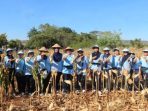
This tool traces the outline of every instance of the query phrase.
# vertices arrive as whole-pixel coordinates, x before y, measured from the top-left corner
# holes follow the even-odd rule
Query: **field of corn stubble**
[[[136,92],[132,91],[130,92],[123,89],[118,91],[114,90],[110,92],[105,91],[100,95],[96,92],[88,91],[84,93],[80,92],[79,93],[72,91],[72,92],[68,94],[64,94],[61,92],[55,93],[53,90],[51,94],[46,94],[43,96],[41,96],[36,92],[30,96],[28,96],[16,97],[4,96],[2,92],[3,92],[3,88],[1,86],[0,88],[0,110],[3,111],[148,111],[148,89],[146,89],[142,91],[138,91]],[[130,49],[134,52],[139,56],[142,54],[142,50]],[[87,50],[84,54],[89,55],[90,53],[91,52]]]

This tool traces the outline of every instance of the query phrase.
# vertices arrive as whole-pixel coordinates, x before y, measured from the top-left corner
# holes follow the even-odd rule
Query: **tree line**
[[[49,48],[54,44],[57,43],[61,45],[63,47],[70,46],[74,48],[79,48],[79,47],[83,48],[90,47],[95,44],[97,44],[102,47],[103,47],[107,46],[111,48],[120,47],[132,46],[133,47],[141,48],[144,46],[141,40],[136,38],[135,40],[131,40],[128,45],[124,43],[121,37],[122,34],[119,32],[103,31],[105,32],[99,31],[92,31],[88,33],[82,33],[84,32],[78,33],[76,32],[72,29],[68,27],[58,27],[53,25],[47,24],[41,24],[40,26],[36,28],[36,27],[31,28],[27,35],[28,37],[28,39],[26,43],[24,45],[21,40],[15,39],[17,40],[12,40],[8,41],[7,39],[7,35],[5,34],[0,34],[0,47],[4,46],[4,45],[8,47],[20,49],[25,48],[38,48],[42,46],[46,46],[44,47]]]

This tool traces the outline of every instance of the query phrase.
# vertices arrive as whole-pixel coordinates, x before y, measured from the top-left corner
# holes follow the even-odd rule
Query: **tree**
[[[22,49],[23,47],[22,42],[20,40],[16,39],[17,40],[10,40],[8,44],[9,47],[11,48]]]
[[[30,30],[28,34],[29,40],[26,45],[27,48],[33,48],[45,46],[45,47],[50,48],[53,44],[58,43],[62,46],[65,47],[69,46],[73,46],[75,48],[82,47],[86,47],[84,46],[89,47],[93,43],[95,42],[96,44],[97,38],[96,40],[96,35],[85,33],[83,33],[79,34],[75,32],[75,31],[68,27],[57,27],[52,25],[46,24],[41,24],[37,29],[33,28]]]
[[[7,45],[8,41],[7,43],[7,36],[4,32],[4,34],[0,34],[0,47],[4,46],[2,45]]]
[[[122,33],[117,32],[113,32],[107,31],[105,32],[99,32],[98,37],[97,35],[98,39],[98,43],[99,45],[105,47],[103,46],[107,46],[111,48],[114,48],[122,45],[121,36],[120,38],[121,34]]]
[[[28,33],[28,37],[30,38],[35,35],[40,33],[39,32],[34,26]]]
[[[138,38],[135,39],[130,41],[130,43],[132,47],[141,48],[144,46],[141,40],[142,39],[136,39]]]

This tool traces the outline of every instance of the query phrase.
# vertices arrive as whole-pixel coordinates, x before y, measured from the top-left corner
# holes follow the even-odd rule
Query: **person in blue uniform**
[[[38,78],[40,85],[40,92],[41,94],[45,94],[47,86],[48,86],[51,75],[51,65],[49,56],[47,55],[48,51],[45,47],[43,47],[39,49],[39,54],[36,58],[36,59],[38,66]],[[48,89],[49,94],[51,91],[51,89]]]
[[[73,77],[72,75],[74,74],[74,65],[73,67],[74,60],[74,56],[72,52],[75,50],[70,47],[67,47],[65,50],[65,55],[64,53],[62,60],[63,58],[63,71],[62,69],[63,77],[63,81],[64,79],[63,86],[63,92],[69,92],[70,90],[70,85],[72,81]]]
[[[146,50],[143,50],[143,55],[140,59],[141,65],[142,74],[144,83],[143,82],[144,88],[148,88],[148,49],[144,49]]]
[[[131,55],[130,61],[131,65],[131,71],[130,72],[132,77],[131,77],[133,81],[134,78],[134,90],[138,90],[139,86],[139,77],[141,76],[138,75],[140,71],[140,64],[141,64],[139,59],[136,55],[136,54],[132,52]],[[132,85],[133,87],[133,84]]]
[[[26,67],[25,72],[25,81],[26,93],[30,94],[34,92],[35,90],[35,80],[34,80],[32,72],[34,71],[32,71],[33,69],[35,64],[34,51],[33,50],[29,50],[26,57],[25,58],[25,65],[26,65],[25,69]]]
[[[95,45],[92,47],[93,51],[90,56],[89,63],[90,61],[90,73],[92,81],[94,84],[92,87],[95,89],[93,89],[95,92],[96,88],[97,88],[100,92],[101,90],[101,74],[102,64],[103,60],[102,62],[103,58],[103,54],[101,54],[101,52],[99,50],[99,46],[97,45]],[[96,87],[96,83],[100,85],[97,87]]]
[[[108,72],[111,70],[111,65],[110,60],[112,56],[110,53],[110,49],[107,47],[106,47],[102,50],[104,51],[103,58],[103,70],[105,74],[108,74],[106,75],[107,77],[105,80],[106,89],[109,91],[111,90],[111,73]]]
[[[122,50],[123,52],[123,56],[122,56],[120,61],[122,73],[123,78],[122,81],[122,88],[126,88],[127,90],[127,87],[124,86],[128,83],[125,81],[131,78],[131,63],[130,58],[131,60],[131,54],[129,50],[129,49],[126,48]],[[129,83],[128,85],[128,89],[131,90],[131,86]]]
[[[16,67],[15,65],[16,75],[17,83],[19,94],[24,95],[25,93],[25,61],[23,55],[24,57],[24,52],[23,51],[19,51],[18,54],[18,58],[16,60],[16,65],[15,63]]]
[[[84,51],[80,48],[80,50],[79,48],[77,52],[78,54],[76,58],[75,57],[76,68],[77,82],[77,90],[83,89],[82,90],[84,93],[85,91],[85,81],[88,67],[89,63],[89,61],[87,57],[87,56],[84,55]]]
[[[9,48],[6,50],[6,56],[4,58],[4,66],[5,68],[8,72],[8,81],[9,81],[7,85],[6,83],[6,86],[10,86],[11,84],[12,88],[13,91],[12,92],[14,95],[16,93],[15,88],[14,82],[15,72],[15,59],[13,55],[13,49]],[[8,91],[8,87],[6,87],[6,94]]]
[[[62,57],[62,53],[60,53],[61,46],[58,44],[53,45],[52,47],[54,51],[53,55],[51,57],[51,62],[52,60],[51,67],[51,71],[56,71],[57,75],[56,76],[56,90],[58,91],[60,88],[60,79],[62,74],[63,64]]]
[[[126,49],[126,48],[122,50],[123,52],[123,57],[121,57],[121,64],[120,62],[122,70],[126,70],[129,74],[131,70],[131,63],[130,58],[131,60],[131,54],[129,50],[130,49]]]
[[[115,81],[114,85],[113,83],[113,88],[118,89],[121,87],[119,84],[118,80],[121,74],[120,71],[121,71],[120,58],[121,60],[120,50],[117,48],[116,47],[113,51],[113,54],[110,59],[111,70],[112,72],[113,78]]]

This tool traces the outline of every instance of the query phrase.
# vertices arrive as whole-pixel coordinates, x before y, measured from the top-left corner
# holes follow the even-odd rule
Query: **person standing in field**
[[[33,77],[32,71],[34,67],[35,63],[34,52],[33,50],[29,50],[27,54],[27,57],[25,57],[25,63],[26,67],[25,72],[25,83],[26,93],[30,95],[31,95],[31,92],[32,94],[35,90],[35,81]]]
[[[120,70],[121,72],[120,58],[121,60],[120,50],[118,48],[114,48],[116,49],[113,49],[113,54],[110,59],[111,68],[111,72],[113,76],[113,79],[115,79],[115,82],[113,86],[114,89],[119,89],[119,87],[121,87],[119,84],[118,80],[121,75]]]
[[[148,88],[148,49],[144,49],[146,50],[143,50],[143,54],[144,53],[142,57],[140,59],[141,65],[141,69],[144,83],[143,86],[144,84],[144,88]]]
[[[95,91],[97,88],[99,91],[100,94],[101,92],[100,93],[101,89],[101,74],[102,66],[103,54],[101,54],[101,52],[99,50],[99,46],[97,45],[95,45],[92,47],[93,51],[90,56],[89,63],[90,61],[90,71],[91,79],[93,84],[92,89]],[[97,87],[96,88],[96,83],[100,85]]]
[[[104,74],[105,74],[107,78],[106,77],[105,85],[106,83],[106,88],[109,92],[111,89],[111,71],[110,73],[111,69],[111,65],[110,60],[112,56],[110,53],[110,49],[107,47],[106,47],[102,50],[104,51],[103,58],[103,68]],[[108,75],[106,75],[106,74],[107,74]]]
[[[61,46],[58,44],[53,45],[52,47],[54,51],[53,55],[51,57],[51,63],[52,61],[51,66],[51,71],[56,71],[57,75],[56,73],[56,82],[55,80],[56,84],[56,90],[58,91],[60,88],[60,82],[59,84],[62,73],[63,65],[62,57],[62,53],[60,53]]]
[[[47,57],[48,50],[44,47],[43,47],[39,49],[39,54],[36,58],[36,59],[38,66],[38,78],[39,82],[40,90],[41,95],[45,94],[47,86],[48,86],[51,75],[51,65],[50,60],[48,55]],[[48,89],[48,92],[52,91],[50,90],[52,89]]]
[[[15,70],[15,59],[13,55],[13,49],[9,48],[6,50],[6,56],[4,58],[4,66],[7,73],[8,71],[8,79],[7,77],[8,81],[7,80],[5,86],[6,84],[6,93],[8,93],[8,87],[10,87],[11,86],[13,91],[12,91],[14,95],[16,93],[15,88],[14,82]]]
[[[129,50],[129,49],[126,48],[122,50],[123,52],[123,56],[121,58],[120,65],[121,63],[122,77],[123,75],[122,84],[122,88],[123,88],[127,89],[127,85],[125,84],[127,84],[127,80],[129,79],[131,75],[130,76],[131,70],[131,63],[130,58],[131,60],[131,54]]]
[[[65,50],[65,55],[64,53],[62,60],[63,58],[63,71],[62,69],[63,77],[63,81],[64,79],[63,86],[63,92],[65,93],[70,91],[71,90],[70,87],[72,85],[72,81],[74,72],[74,65],[73,67],[74,60],[74,56],[72,52],[74,51],[74,49],[70,47],[67,47]]]
[[[134,78],[134,90],[138,90],[139,88],[139,81],[140,77],[139,79],[140,75],[139,77],[140,67],[140,61],[138,57],[137,57],[135,53],[133,53],[132,51],[130,60],[131,66],[131,71],[130,72],[132,81]],[[132,85],[133,87],[133,84]]]
[[[23,51],[19,51],[18,54],[18,58],[16,60],[16,67],[15,65],[16,75],[17,83],[19,94],[24,95],[25,93],[25,69],[26,65],[25,67],[24,53]]]
[[[87,56],[84,55],[84,51],[80,48],[81,49],[78,49],[77,53],[78,53],[77,57],[76,57],[74,62],[76,63],[76,69],[77,83],[77,90],[83,89],[82,90],[84,93],[85,91],[85,84],[87,72],[89,61],[87,57]]]

